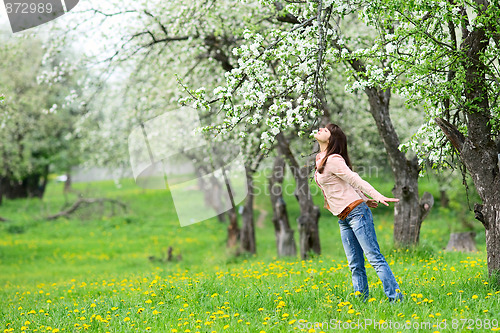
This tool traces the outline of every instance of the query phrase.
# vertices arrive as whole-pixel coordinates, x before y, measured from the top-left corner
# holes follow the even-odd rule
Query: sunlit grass
[[[234,258],[225,248],[228,225],[213,219],[180,228],[169,191],[140,189],[130,180],[123,180],[119,189],[112,181],[89,184],[78,183],[73,186],[91,197],[105,196],[117,198],[129,204],[129,211],[115,216],[96,217],[85,211],[77,218],[46,221],[40,218],[59,210],[65,202],[61,184],[51,183],[43,203],[36,199],[7,201],[1,207],[1,215],[12,220],[0,225],[0,329],[6,332],[73,332],[82,331],[105,332],[279,332],[290,331],[327,332],[343,324],[375,332],[381,331],[384,324],[415,325],[429,322],[433,328],[420,331],[467,331],[466,326],[477,331],[490,331],[498,327],[499,290],[488,282],[484,235],[478,222],[478,253],[450,253],[442,251],[448,241],[450,220],[454,214],[444,215],[437,205],[423,225],[419,249],[395,250],[392,244],[392,209],[384,207],[374,209],[374,220],[380,247],[406,296],[403,303],[391,304],[387,301],[376,273],[367,262],[370,293],[368,303],[360,302],[352,292],[350,276],[339,235],[337,220],[327,210],[321,209],[320,230],[322,254],[303,261],[298,258],[277,258],[269,202],[264,194],[256,198],[256,220],[261,208],[269,211],[262,227],[256,227],[257,255]],[[295,220],[299,213],[293,193],[285,193],[292,226],[297,231]],[[369,180],[380,191],[389,196],[392,184],[384,178]],[[170,245],[174,256],[182,255],[181,261],[163,261]],[[422,190],[431,190],[436,195],[437,190],[430,181],[422,184]],[[316,194],[314,201],[322,208],[323,198]],[[265,186],[263,178],[256,182],[257,186]],[[67,201],[74,201],[77,195],[71,194]],[[323,322],[323,328],[315,327],[315,322]],[[463,318],[476,320],[464,323]]]

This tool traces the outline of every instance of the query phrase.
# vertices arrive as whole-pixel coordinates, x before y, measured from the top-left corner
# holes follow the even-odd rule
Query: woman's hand
[[[377,201],[372,199],[368,199],[366,202],[368,206],[368,207],[372,208],[376,208],[378,207],[378,203]]]
[[[399,199],[393,198],[391,198],[383,197],[381,201],[380,199],[379,202],[387,206],[388,206],[390,205],[386,202],[399,202]]]

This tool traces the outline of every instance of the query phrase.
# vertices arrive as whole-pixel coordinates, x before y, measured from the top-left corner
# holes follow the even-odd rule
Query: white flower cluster
[[[300,31],[289,31],[273,30],[268,33],[267,40],[261,34],[245,30],[243,36],[247,43],[232,50],[233,55],[238,57],[238,67],[226,73],[226,86],[218,86],[213,91],[214,96],[222,101],[222,110],[225,114],[224,124],[220,133],[243,118],[249,124],[257,126],[262,123],[265,127],[260,135],[260,148],[264,150],[270,148],[276,135],[287,128],[297,124],[300,129],[309,126],[310,120],[319,117],[319,112],[313,107],[314,77],[317,66],[317,26],[309,26]],[[318,77],[321,85],[328,69],[324,68]],[[263,107],[266,102],[271,102],[265,114]],[[245,134],[240,133],[239,137],[244,138]]]

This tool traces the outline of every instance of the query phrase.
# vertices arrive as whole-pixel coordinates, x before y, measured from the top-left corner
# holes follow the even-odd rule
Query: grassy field
[[[227,225],[213,219],[181,228],[168,190],[142,190],[131,180],[122,180],[120,189],[112,182],[78,183],[73,187],[90,198],[104,196],[125,201],[130,208],[124,213],[117,208],[114,216],[102,215],[98,206],[83,210],[72,218],[47,221],[42,218],[60,210],[66,201],[73,202],[77,195],[63,196],[61,183],[50,182],[44,199],[8,200],[0,208],[0,215],[11,220],[0,224],[0,331],[7,332],[283,332],[293,331],[320,332],[359,330],[370,332],[479,332],[500,330],[500,289],[488,283],[484,231],[467,208],[465,193],[458,182],[450,191],[450,208],[444,209],[437,204],[422,226],[419,248],[405,250],[394,249],[392,243],[392,223],[393,205],[372,210],[379,244],[405,295],[405,302],[393,304],[387,301],[376,273],[367,262],[371,296],[367,303],[359,302],[352,292],[351,277],[342,247],[336,218],[323,208],[319,224],[322,253],[307,260],[277,257],[268,196],[261,195],[256,198],[256,220],[261,210],[269,211],[262,225],[256,227],[257,255],[233,257],[225,246]],[[464,230],[462,221],[472,222],[477,233],[478,253],[444,252],[450,232]],[[391,196],[392,181],[387,177],[367,179],[383,194]],[[297,229],[295,220],[300,211],[292,194],[286,196],[292,228]],[[423,178],[420,188],[439,196],[436,179]],[[183,256],[177,261],[163,261],[171,245],[174,257]],[[314,198],[317,205],[324,205],[320,191]],[[260,176],[255,184],[264,188],[264,178]]]

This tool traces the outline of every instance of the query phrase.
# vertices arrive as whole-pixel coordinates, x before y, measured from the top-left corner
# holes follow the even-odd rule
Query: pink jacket
[[[318,186],[322,189],[325,200],[325,206],[332,214],[336,216],[342,212],[348,205],[354,201],[362,199],[366,202],[369,198],[363,193],[365,193],[378,202],[385,197],[372,187],[369,183],[364,180],[355,172],[350,169],[341,155],[337,154],[331,154],[327,160],[322,174],[315,170],[315,179]],[[326,152],[321,152],[316,155],[316,166],[318,168]]]

